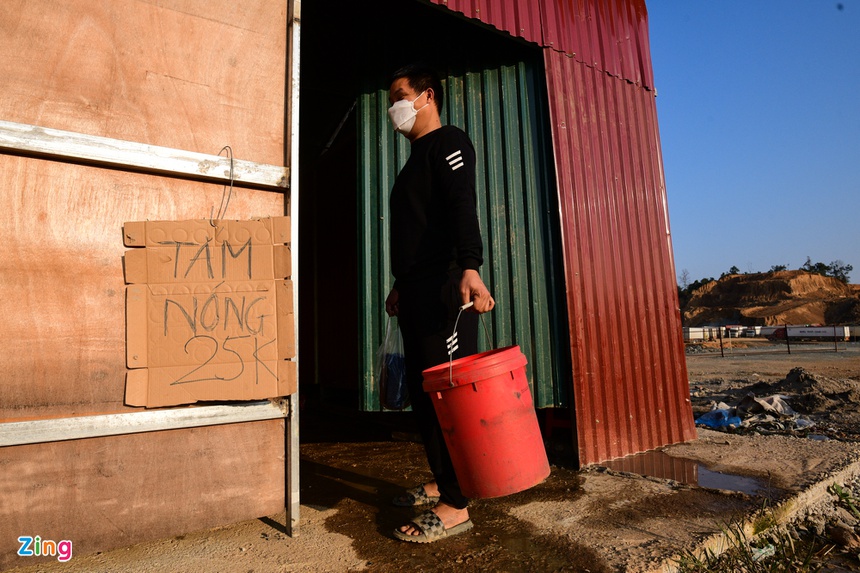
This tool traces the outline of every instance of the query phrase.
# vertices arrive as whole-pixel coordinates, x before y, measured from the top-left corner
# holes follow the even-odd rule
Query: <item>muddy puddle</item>
[[[771,493],[771,489],[766,481],[758,478],[714,471],[697,461],[671,456],[662,451],[654,450],[633,455],[603,463],[598,465],[615,471],[624,472],[650,477],[673,480],[687,485],[753,495],[765,495]]]

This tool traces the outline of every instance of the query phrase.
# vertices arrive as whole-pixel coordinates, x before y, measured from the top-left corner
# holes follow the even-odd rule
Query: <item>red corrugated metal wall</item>
[[[494,2],[475,0],[433,0],[439,4],[543,46],[559,198],[572,355],[576,434],[580,464],[585,465],[695,438],[683,346],[650,57],[646,8],[643,0],[505,0]]]
[[[653,92],[578,63],[557,52],[547,51],[545,57],[549,93],[565,95],[549,98],[560,200],[574,381],[574,399],[580,462],[587,464],[695,438],[683,348],[663,174]]]
[[[430,1],[546,48],[565,53],[574,60],[599,69],[611,75],[649,88],[653,87],[653,74],[651,68],[646,6],[643,0],[430,0]]]

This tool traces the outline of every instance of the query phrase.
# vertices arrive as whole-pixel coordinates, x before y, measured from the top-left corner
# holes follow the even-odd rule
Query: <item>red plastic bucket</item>
[[[432,399],[464,496],[475,498],[494,498],[525,490],[541,482],[550,474],[550,470],[525,372],[527,361],[519,346],[511,346],[466,357],[423,370],[423,388]]]

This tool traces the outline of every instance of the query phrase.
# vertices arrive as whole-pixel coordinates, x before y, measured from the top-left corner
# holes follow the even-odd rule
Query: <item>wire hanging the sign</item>
[[[210,210],[210,225],[216,226],[216,222],[221,220],[225,217],[232,196],[234,179],[234,164],[232,148],[228,145],[222,148],[218,153],[219,157],[226,149],[230,161],[229,182],[229,192],[226,184],[222,190],[222,194],[221,203],[218,210],[217,217],[214,217],[214,205]]]

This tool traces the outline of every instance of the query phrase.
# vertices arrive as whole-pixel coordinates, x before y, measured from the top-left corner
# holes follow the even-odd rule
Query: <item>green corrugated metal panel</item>
[[[446,102],[442,122],[463,127],[474,143],[478,163],[476,187],[480,222],[485,246],[485,263],[480,272],[496,301],[496,308],[484,319],[493,347],[518,344],[529,361],[528,372],[536,407],[567,406],[570,374],[569,346],[559,250],[558,213],[544,99],[541,78],[534,78],[539,66],[521,63],[452,74],[445,78]],[[394,133],[388,122],[388,86],[359,96],[359,245],[361,340],[362,409],[379,410],[378,390],[373,371],[375,353],[385,330],[384,300],[394,279],[389,275],[388,197],[396,175],[409,156],[408,140]],[[484,336],[480,337],[481,350],[487,348]]]

